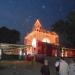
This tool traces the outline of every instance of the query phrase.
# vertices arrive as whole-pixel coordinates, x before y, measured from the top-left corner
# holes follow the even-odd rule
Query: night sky
[[[33,27],[34,23],[36,20],[37,19],[39,19],[41,22],[43,27],[47,28],[46,29],[50,27],[50,25],[54,24],[54,23],[60,19],[64,19],[68,14],[70,11],[75,10],[75,0],[0,0],[0,27],[5,26],[8,28],[13,29],[14,29],[18,30],[21,34],[21,39],[23,42],[23,39],[26,33],[30,31],[31,31],[32,27]]]

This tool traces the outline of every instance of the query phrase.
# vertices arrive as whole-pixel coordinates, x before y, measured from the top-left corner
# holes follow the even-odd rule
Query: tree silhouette
[[[64,20],[60,20],[53,25],[52,26],[51,30],[54,31],[59,35],[60,39],[60,44],[64,45],[68,47],[75,47],[75,11],[71,11],[73,12],[70,12],[68,16],[67,15],[65,22]]]
[[[20,33],[16,30],[11,30],[5,27],[1,27],[0,30],[0,43],[14,43],[12,44],[16,43],[20,41]]]

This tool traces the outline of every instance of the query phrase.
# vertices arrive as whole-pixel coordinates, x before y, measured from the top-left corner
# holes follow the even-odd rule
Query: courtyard
[[[19,60],[15,61],[11,61],[3,60],[4,61],[0,61],[0,75],[41,75],[40,72],[40,68],[42,65],[42,64],[38,62],[26,61],[27,60],[23,61],[17,61]],[[51,57],[47,60],[49,60],[50,70],[50,75],[56,75],[56,71],[54,65],[54,64],[56,60],[56,58],[55,57]],[[70,58],[65,58],[68,60],[65,60],[69,63]]]
[[[34,62],[34,63],[31,61],[12,61],[2,60],[4,61],[0,61],[0,75],[41,75],[40,72],[40,68],[42,65],[42,64],[38,62]],[[51,61],[50,63],[51,67],[50,65],[51,70],[49,71],[51,71],[51,75],[55,75],[52,73],[56,73],[53,71],[55,71],[53,67],[53,66]],[[53,61],[54,61],[54,60],[53,59]]]

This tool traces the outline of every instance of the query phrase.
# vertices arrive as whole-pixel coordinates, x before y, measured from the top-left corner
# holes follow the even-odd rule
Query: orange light
[[[32,47],[36,48],[36,40],[37,39],[33,38],[32,43]]]

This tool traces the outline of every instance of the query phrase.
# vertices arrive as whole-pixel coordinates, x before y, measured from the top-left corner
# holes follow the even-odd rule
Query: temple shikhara
[[[59,36],[55,32],[51,32],[44,29],[42,26],[40,22],[37,18],[36,22],[35,22],[31,32],[29,34],[27,34],[27,36],[25,36],[25,38],[24,38],[24,43],[25,45],[31,45],[33,47],[27,48],[27,54],[32,54],[34,51],[35,50],[35,53],[38,53],[41,49],[44,50],[44,48],[46,48],[46,46],[48,43],[49,45],[58,46],[59,45]],[[39,48],[39,45],[41,48]],[[41,45],[43,45],[41,46]],[[42,46],[43,46],[43,47]]]

